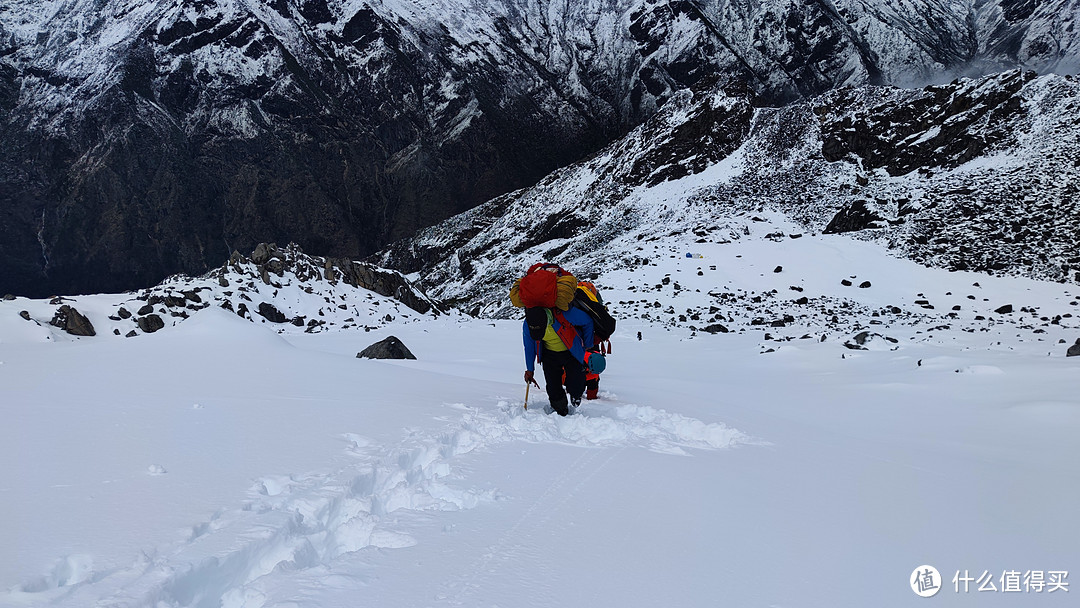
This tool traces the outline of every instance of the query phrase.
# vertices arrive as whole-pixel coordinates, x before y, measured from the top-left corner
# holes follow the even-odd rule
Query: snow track
[[[497,489],[468,489],[455,469],[455,458],[511,442],[560,444],[588,448],[616,448],[584,450],[523,513],[519,520],[468,569],[471,578],[445,581],[439,599],[453,605],[465,605],[495,563],[525,559],[546,567],[519,539],[539,535],[582,487],[627,448],[641,448],[665,454],[688,454],[688,450],[715,450],[753,442],[747,435],[718,423],[708,423],[650,407],[605,400],[586,402],[574,415],[564,418],[534,410],[524,411],[522,402],[500,401],[490,409],[457,404],[448,406],[463,415],[442,430],[424,431],[406,429],[406,437],[396,446],[380,446],[366,437],[350,433],[341,435],[352,462],[336,472],[264,477],[255,481],[245,503],[192,526],[190,535],[183,541],[142,554],[130,567],[110,572],[92,572],[91,564],[68,566],[82,575],[60,574],[12,590],[1,603],[19,605],[123,606],[218,608],[259,608],[280,603],[270,600],[274,583],[266,575],[306,572],[326,584],[362,586],[364,581],[335,571],[342,557],[368,548],[393,549],[409,547],[422,542],[399,516],[407,512],[459,511],[504,498]]]

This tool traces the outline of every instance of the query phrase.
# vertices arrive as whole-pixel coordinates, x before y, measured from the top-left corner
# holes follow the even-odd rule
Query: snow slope
[[[1080,530],[1076,517],[1080,408],[1075,389],[1079,362],[1063,353],[1080,334],[1075,286],[924,268],[840,235],[766,238],[789,225],[781,215],[746,221],[750,234],[729,243],[692,243],[680,235],[648,241],[648,264],[607,271],[596,280],[621,318],[600,395],[566,419],[544,414],[545,396],[534,389],[525,412],[519,322],[478,320],[455,313],[390,322],[366,333],[359,327],[278,333],[212,305],[149,336],[76,338],[20,318],[17,311],[48,305],[20,299],[0,303],[0,462],[0,534],[0,606],[306,607],[395,606],[907,606],[917,601],[908,580],[916,566],[933,564],[947,579],[935,602],[951,606],[1071,606],[1073,591],[955,592],[953,573],[990,574],[999,590],[1007,572],[1077,571]],[[355,352],[393,333],[417,355],[416,361],[364,361]],[[709,320],[677,322],[683,311],[702,311],[731,332],[705,333]],[[799,295],[836,313],[806,314]],[[1008,302],[1014,313],[993,312]]]

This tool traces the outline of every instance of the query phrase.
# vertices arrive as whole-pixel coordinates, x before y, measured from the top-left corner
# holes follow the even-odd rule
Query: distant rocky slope
[[[676,94],[654,118],[589,159],[551,174],[536,186],[505,195],[393,245],[375,258],[381,265],[420,275],[419,284],[433,295],[475,313],[499,317],[512,314],[505,294],[513,279],[536,260],[555,261],[586,274],[644,265],[643,243],[678,235],[691,249],[694,242],[725,242],[751,234],[745,227],[758,214],[777,211],[797,227],[771,236],[782,239],[805,233],[833,232],[883,242],[899,255],[933,266],[1080,283],[1080,195],[1080,83],[1075,77],[1041,76],[1019,70],[912,90],[889,87],[864,87],[838,90],[780,108],[762,107],[751,91],[731,86],[702,86]]]
[[[442,314],[441,305],[427,296],[398,273],[351,260],[306,255],[294,243],[282,249],[273,244],[259,243],[249,257],[235,252],[223,266],[199,277],[176,275],[156,286],[135,292],[29,300],[8,294],[3,301],[3,314],[20,314],[25,321],[37,324],[45,337],[51,336],[49,327],[76,336],[112,335],[134,337],[171,327],[211,306],[226,310],[252,322],[275,328],[279,333],[298,332],[314,333],[334,329],[371,331],[388,324],[428,318]]]
[[[929,0],[899,3],[684,0],[620,0],[561,3],[518,0],[307,0],[174,2],[161,0],[7,0],[0,4],[0,204],[0,291],[41,297],[55,293],[108,292],[152,285],[171,273],[201,274],[220,264],[234,249],[249,250],[261,241],[297,242],[310,252],[355,258],[492,197],[523,186],[625,134],[688,86],[722,73],[745,82],[764,104],[776,105],[846,86],[946,81],[958,74],[991,72],[1018,66],[1043,71],[1075,71],[1078,63],[1077,0],[948,2]]]

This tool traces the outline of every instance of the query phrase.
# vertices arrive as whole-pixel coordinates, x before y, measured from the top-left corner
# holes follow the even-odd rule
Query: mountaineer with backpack
[[[535,362],[539,361],[543,368],[547,392],[552,409],[562,416],[569,414],[568,402],[577,407],[586,388],[586,349],[594,346],[593,320],[587,313],[571,305],[577,290],[577,280],[573,275],[554,264],[534,264],[522,278],[515,282],[510,291],[510,299],[514,306],[525,308],[525,319],[523,323],[523,340],[526,364],[525,381],[539,387],[534,378]]]
[[[534,383],[534,360],[542,364],[548,398],[552,407],[561,417],[569,414],[567,395],[573,407],[578,407],[586,388],[585,345],[593,342],[593,322],[587,314],[575,307],[564,311],[541,307],[528,307],[525,312],[526,319],[523,324],[523,339],[526,363],[525,381]],[[563,388],[564,377],[566,390]]]

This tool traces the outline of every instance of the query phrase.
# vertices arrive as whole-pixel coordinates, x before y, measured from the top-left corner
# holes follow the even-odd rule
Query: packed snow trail
[[[648,406],[615,403],[603,399],[586,403],[573,415],[565,418],[523,408],[523,403],[503,400],[490,409],[451,403],[450,408],[461,412],[461,419],[439,432],[406,431],[406,437],[395,447],[380,447],[361,435],[350,433],[342,435],[354,463],[334,473],[263,477],[255,482],[244,505],[193,525],[188,540],[146,552],[128,568],[76,579],[63,572],[18,587],[7,598],[14,603],[32,605],[44,599],[55,605],[258,608],[267,600],[257,581],[271,573],[333,568],[348,555],[366,548],[397,549],[423,542],[396,520],[403,512],[459,511],[500,500],[500,491],[461,488],[468,480],[455,473],[455,459],[464,454],[486,451],[503,444],[559,444],[581,448],[640,448],[664,454],[686,455],[689,450],[717,450],[752,442],[749,437],[720,423],[708,423]],[[596,460],[609,461],[619,452],[587,449],[578,457],[581,464],[564,471],[522,518],[521,524],[541,528],[554,509],[573,495],[572,488],[584,486],[598,469],[585,466]],[[466,580],[450,583],[443,597],[452,604],[461,604],[477,583]],[[511,534],[479,558],[475,572],[485,572],[484,562],[505,556],[514,540]]]

